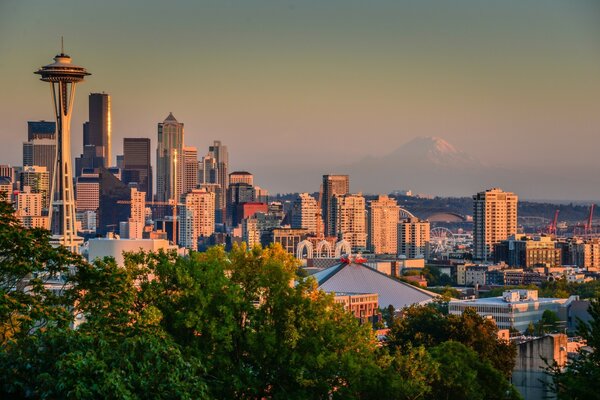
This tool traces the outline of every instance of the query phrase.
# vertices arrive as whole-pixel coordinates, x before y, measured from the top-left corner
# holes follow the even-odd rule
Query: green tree
[[[460,343],[453,341],[446,341],[431,349],[431,358],[439,364],[439,375],[437,379],[432,385],[433,390],[429,396],[431,400],[458,399],[482,400],[521,399],[520,395],[501,372],[494,368],[488,360],[480,358],[474,350]]]

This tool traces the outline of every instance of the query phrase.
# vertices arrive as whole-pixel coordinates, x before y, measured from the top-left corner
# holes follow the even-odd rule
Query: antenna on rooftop
[[[64,54],[64,38],[65,37],[61,36],[61,54]]]

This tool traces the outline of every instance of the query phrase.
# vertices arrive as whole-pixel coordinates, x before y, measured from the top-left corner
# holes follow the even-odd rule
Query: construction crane
[[[554,218],[550,225],[547,228],[547,233],[552,235],[556,235],[557,233],[557,228],[558,218],[560,210],[556,208]]]
[[[595,205],[593,202],[590,206],[590,209],[588,218],[587,222],[585,226],[585,235],[591,235],[592,233],[592,228],[593,216]]]
[[[317,238],[323,238],[321,230],[323,224],[322,213],[322,205],[323,189],[323,185],[321,184],[320,186],[318,202],[317,204],[318,208],[316,213],[315,215],[317,228],[316,226],[316,234]]]

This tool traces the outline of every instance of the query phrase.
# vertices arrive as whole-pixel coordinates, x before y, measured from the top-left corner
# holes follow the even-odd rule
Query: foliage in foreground
[[[499,388],[504,388],[492,398],[518,399],[483,345],[457,343],[460,338],[437,336],[435,342],[415,342],[379,347],[369,326],[359,326],[355,318],[333,302],[333,297],[318,290],[313,279],[305,279],[293,286],[297,265],[295,259],[278,247],[248,249],[236,246],[229,254],[219,247],[183,258],[172,254],[129,253],[122,268],[111,259],[88,263],[62,249],[54,249],[49,245],[47,231],[23,229],[16,223],[8,205],[0,203],[0,395],[12,398],[49,398],[198,399],[221,398],[258,399],[435,399],[459,393],[461,398],[479,399]],[[54,292],[46,284],[47,278],[68,277],[64,290]],[[468,375],[456,377],[457,366]],[[28,282],[27,293],[23,291],[23,282]]]

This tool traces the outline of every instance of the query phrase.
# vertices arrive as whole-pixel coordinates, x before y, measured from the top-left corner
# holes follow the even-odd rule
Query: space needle
[[[70,126],[75,92],[76,84],[84,80],[85,76],[90,75],[85,68],[72,64],[71,57],[63,53],[65,48],[61,48],[61,54],[54,56],[54,63],[42,67],[33,73],[41,76],[40,80],[50,83],[56,121],[56,151],[55,166],[51,186],[49,214],[49,224],[52,234],[51,242],[55,245],[62,245],[73,252],[78,252],[83,239],[77,236],[75,213],[75,203],[73,185]]]

